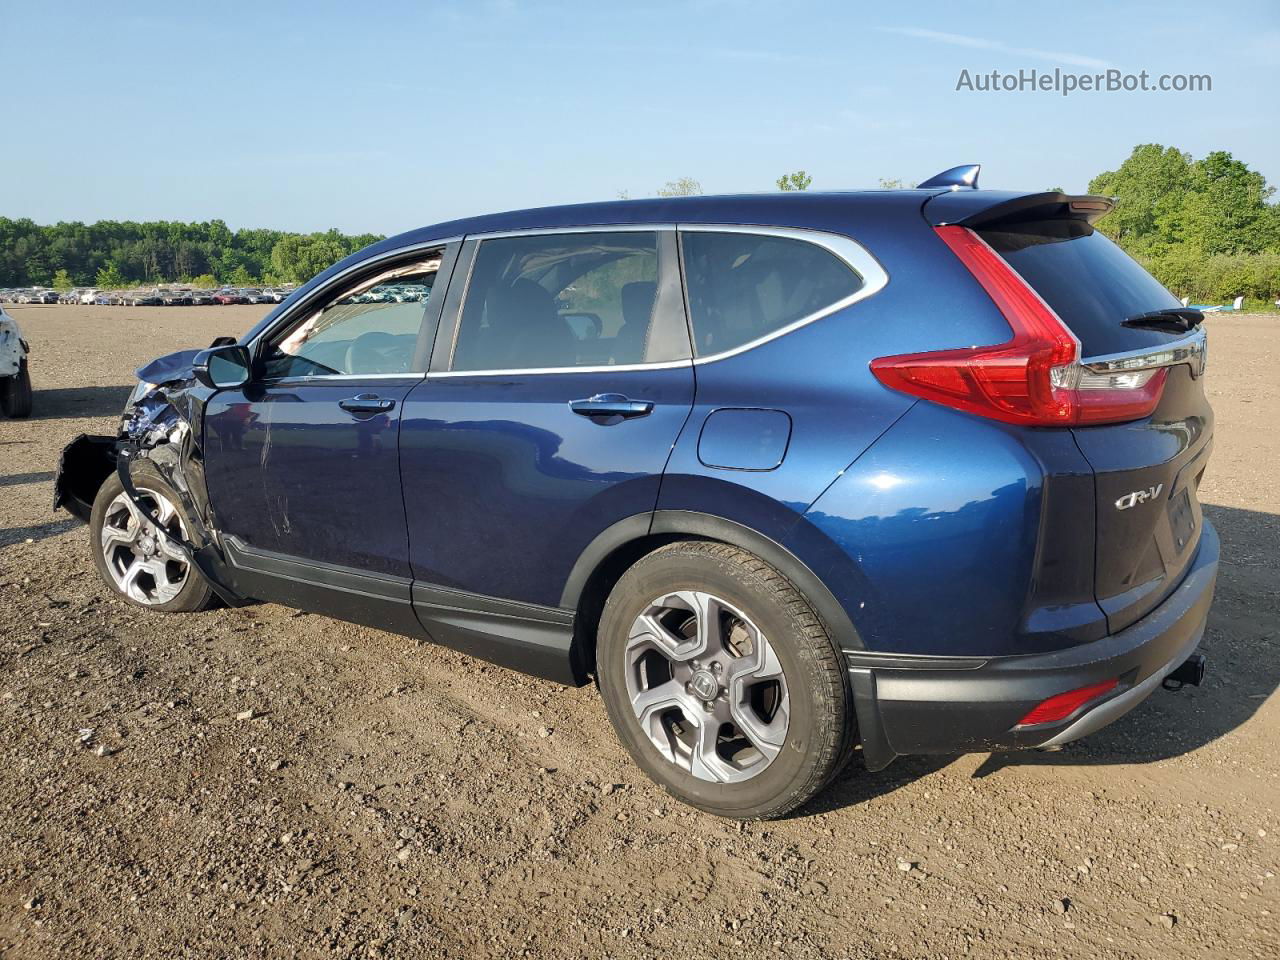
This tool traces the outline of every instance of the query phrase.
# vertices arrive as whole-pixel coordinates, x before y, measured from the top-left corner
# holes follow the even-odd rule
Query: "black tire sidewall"
[[[13,419],[23,419],[30,415],[32,408],[32,388],[27,360],[24,358],[20,360],[18,373],[5,379],[0,385],[0,405],[5,415]]]
[[[210,604],[213,594],[212,589],[200,571],[193,566],[189,568],[187,581],[174,599],[161,604],[148,604],[140,603],[118,588],[111,574],[101,547],[101,532],[108,506],[124,489],[118,475],[113,471],[100,487],[93,504],[90,519],[90,547],[96,568],[104,584],[117,596],[131,604],[146,610],[165,612],[193,612],[205,609]],[[187,532],[196,529],[178,494],[156,469],[145,461],[138,461],[133,467],[131,478],[136,487],[150,489],[168,499],[180,511]]]
[[[663,549],[642,559],[621,578],[611,594],[601,618],[597,654],[597,677],[609,716],[622,743],[645,773],[682,801],[717,815],[742,818],[777,816],[804,802],[825,783],[835,769],[821,745],[834,736],[842,742],[848,711],[846,697],[832,695],[830,676],[818,661],[822,652],[781,593],[750,569],[716,553],[677,549]],[[713,593],[744,612],[766,636],[783,666],[788,686],[790,713],[787,744],[763,772],[738,783],[718,784],[698,779],[667,760],[642,731],[631,707],[625,685],[625,641],[635,617],[658,596],[683,588]],[[824,634],[819,642],[830,645]]]

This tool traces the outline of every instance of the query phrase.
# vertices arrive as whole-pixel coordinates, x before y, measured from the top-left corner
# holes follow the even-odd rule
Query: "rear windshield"
[[[1020,223],[1004,223],[978,231],[981,237],[998,252],[1036,291],[1081,341],[1082,356],[1086,358],[1159,345],[1180,335],[1161,330],[1128,328],[1121,322],[1137,314],[1160,309],[1181,307],[1181,303],[1144,269],[1104,235],[1081,220],[1050,220]]]

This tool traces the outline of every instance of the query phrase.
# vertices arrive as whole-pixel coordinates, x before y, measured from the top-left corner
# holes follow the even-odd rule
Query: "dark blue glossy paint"
[[[870,649],[922,654],[977,655],[1041,652],[1101,637],[1106,623],[1092,593],[1091,471],[1066,431],[1037,431],[1031,444],[1018,430],[920,402],[856,462],[807,512],[803,531],[794,533],[788,546],[821,570]],[[1080,483],[1075,497],[1085,514],[1046,515],[1045,503],[1072,495],[1073,478]],[[1045,541],[1063,539],[1076,548],[1073,555],[1036,558],[1043,531]],[[1049,481],[1062,487],[1052,499],[1046,486]],[[1042,576],[1042,569],[1052,562],[1053,576]],[[1045,529],[1051,518],[1060,529]]]
[[[1009,327],[986,295],[917,213],[922,199],[909,193],[867,194],[842,229],[872,251],[890,277],[887,287],[870,298],[735,356],[696,365],[697,396],[690,422],[677,444],[663,484],[659,509],[705,512],[743,524],[782,544],[787,542],[800,518],[847,467],[916,402],[911,397],[885,388],[870,373],[869,362],[878,356],[1008,340]],[[698,437],[706,418],[719,408],[754,403],[786,411],[793,422],[786,458],[776,470],[758,473],[733,473],[708,467],[698,456]]]
[[[817,229],[853,237],[874,255],[890,277],[887,287],[866,300],[734,356],[666,369],[429,378],[398,388],[399,456],[391,421],[376,436],[386,443],[367,450],[358,426],[334,416],[337,394],[292,390],[216,398],[209,411],[209,485],[225,529],[265,548],[514,601],[555,606],[587,545],[612,525],[662,509],[668,517],[699,514],[732,521],[780,545],[830,590],[858,633],[835,638],[848,647],[913,654],[980,656],[1045,652],[1097,640],[1173,589],[1190,548],[1140,582],[1132,568],[1105,572],[1099,529],[1130,557],[1134,543],[1169,547],[1159,518],[1134,519],[1135,529],[1108,527],[1112,491],[1164,481],[1173,492],[1188,487],[1212,429],[1207,409],[1167,409],[1167,420],[1080,431],[1021,429],[946,409],[882,387],[868,369],[874,357],[1006,341],[1010,328],[981,287],[935,235],[931,223],[955,222],[1019,193],[916,191],[661,199],[520,211],[440,224],[383,241],[330,268],[273,311],[258,329],[336,274],[368,258],[415,244],[507,230],[618,224],[752,224]],[[656,404],[650,416],[604,425],[572,413],[569,402],[607,392]],[[321,408],[287,411],[291,397]]]
[[[371,380],[366,382],[286,383],[219,392],[207,403],[205,416],[206,480],[220,529],[257,549],[404,578],[410,574],[397,442],[401,405],[417,378],[401,380]],[[398,402],[390,413],[356,416],[338,407],[339,401],[370,392]]]
[[[710,413],[704,421],[699,437],[697,451],[699,461],[706,467],[731,470],[764,471],[776,469],[784,461],[791,434],[791,418],[785,411],[770,409],[736,408],[721,408]]]
[[[594,536],[620,519],[653,511],[666,458],[687,417],[693,398],[693,369],[688,364],[665,369],[429,378],[407,395],[401,431],[401,458],[413,575],[426,582],[500,598],[556,606],[573,565]],[[569,410],[570,401],[612,392],[655,405],[649,416],[601,424]]]

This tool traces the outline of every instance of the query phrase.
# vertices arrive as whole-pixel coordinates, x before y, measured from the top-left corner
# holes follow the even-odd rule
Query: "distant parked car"
[[[193,290],[189,292],[189,304],[196,306],[203,306],[208,305],[213,302],[213,296],[211,292],[206,290]]]
[[[97,302],[99,291],[91,288],[83,291],[80,293],[78,302],[84,305],[91,305]]]
[[[224,288],[213,295],[212,299],[214,303],[223,305],[245,303],[243,296],[238,290]]]
[[[157,294],[162,304],[167,306],[178,305],[185,305],[190,303],[190,299],[189,292],[184,290],[175,290],[162,288],[157,290]]]
[[[135,292],[127,296],[127,305],[136,306],[155,306],[160,305],[164,302],[157,293]]]
[[[0,307],[0,411],[10,418],[24,418],[30,415],[32,407],[32,390],[27,361],[29,346],[22,337],[16,321]]]

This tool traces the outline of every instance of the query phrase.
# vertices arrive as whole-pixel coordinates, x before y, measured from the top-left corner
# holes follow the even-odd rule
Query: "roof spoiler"
[[[1030,221],[1071,219],[1084,221],[1091,224],[1114,208],[1116,201],[1112,198],[1093,195],[1068,195],[1057,191],[1009,196],[949,193],[935,196],[925,206],[925,217],[935,226],[954,224],[977,228],[996,224]]]
[[[965,164],[948,169],[926,180],[918,185],[918,189],[945,188],[956,190],[963,188],[978,189],[978,177],[982,164]]]

